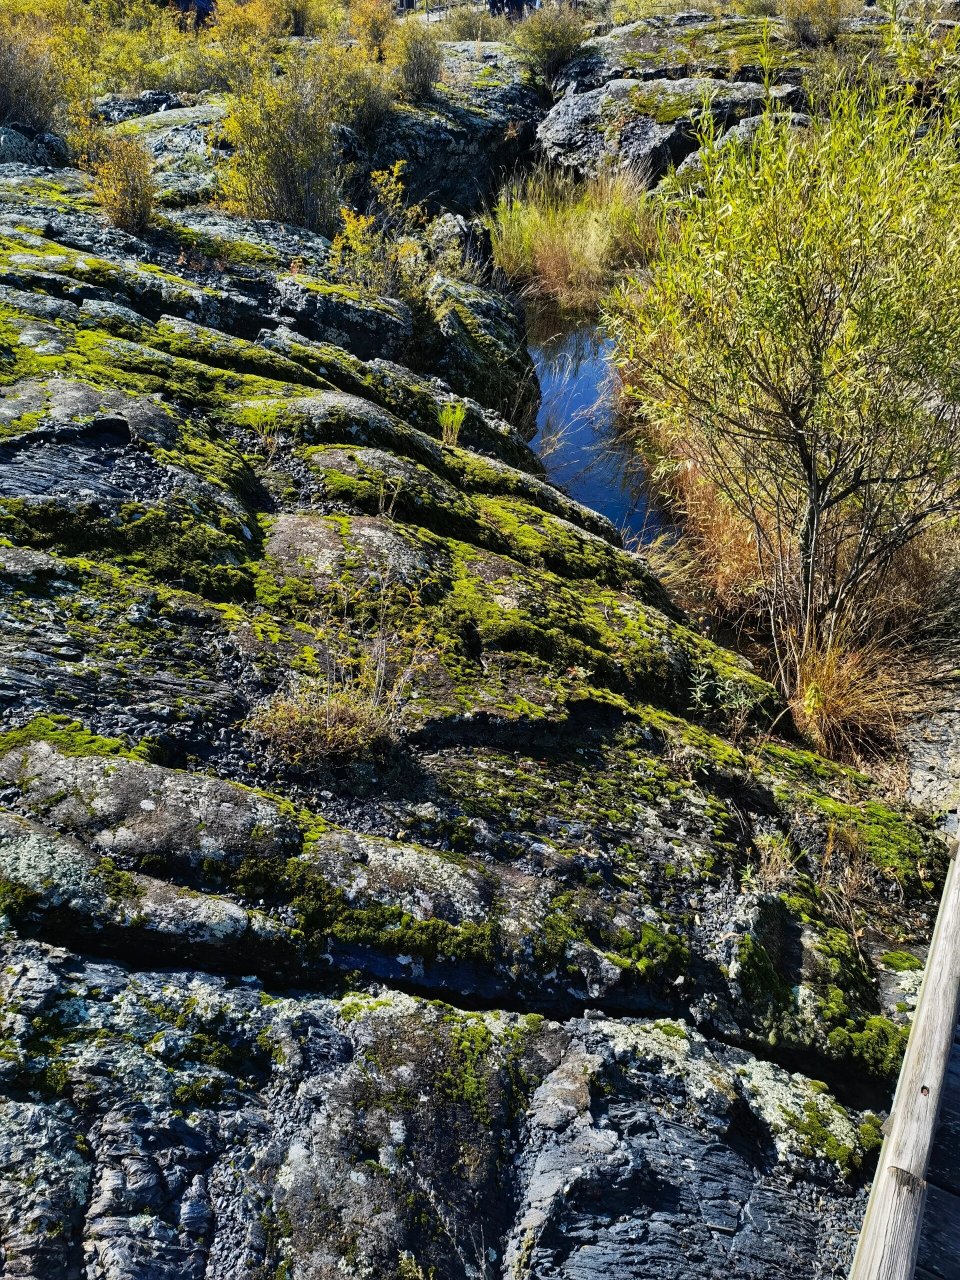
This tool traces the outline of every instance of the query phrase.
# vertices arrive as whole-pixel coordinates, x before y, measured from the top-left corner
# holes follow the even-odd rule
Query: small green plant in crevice
[[[461,401],[446,401],[438,409],[438,420],[441,431],[441,437],[443,445],[452,447],[457,445],[466,416],[466,405]]]
[[[778,834],[760,834],[754,840],[754,847],[757,856],[756,861],[747,866],[741,877],[741,886],[745,892],[764,894],[779,892],[792,881],[796,873],[796,858],[786,838]]]
[[[428,222],[423,204],[407,202],[403,176],[406,161],[398,160],[389,169],[375,170],[370,175],[371,197],[367,210],[362,213],[346,207],[340,209],[341,227],[332,244],[326,270],[334,280],[359,287],[373,294],[401,297],[416,307],[421,300],[431,269],[426,257],[421,235]]]
[[[742,738],[752,718],[756,715],[762,696],[743,679],[727,678],[705,664],[695,669],[691,677],[689,697],[691,708],[701,718],[720,719],[727,736],[735,743]]]

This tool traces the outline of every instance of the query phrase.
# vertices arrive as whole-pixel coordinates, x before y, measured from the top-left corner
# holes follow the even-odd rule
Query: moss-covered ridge
[[[691,630],[642,559],[625,551],[611,526],[548,485],[519,428],[502,416],[509,381],[524,377],[514,312],[490,289],[438,280],[421,350],[402,348],[402,307],[353,290],[348,298],[246,252],[215,271],[201,243],[191,257],[165,227],[135,243],[103,227],[82,181],[62,179],[56,191],[17,183],[18,210],[0,240],[0,581],[6,617],[0,765],[9,787],[2,851],[5,905],[21,929],[116,953],[213,967],[314,984],[344,972],[457,997],[563,1012],[583,1005],[680,1015],[779,1057],[890,1079],[907,1021],[878,982],[884,957],[916,947],[941,868],[935,837],[913,817],[888,807],[866,779],[782,742],[753,737],[781,712],[776,693],[739,659]],[[346,679],[387,641],[392,663],[410,663],[391,751],[377,759],[283,761],[247,726],[251,712],[298,680]],[[462,406],[460,435],[445,438],[441,410]],[[370,356],[379,324],[395,357]],[[844,898],[854,868],[858,898]]]

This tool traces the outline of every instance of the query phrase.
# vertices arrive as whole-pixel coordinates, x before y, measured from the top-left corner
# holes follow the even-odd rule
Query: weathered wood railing
[[[952,839],[950,863],[913,1022],[875,1178],[868,1203],[849,1280],[913,1280],[926,1194],[926,1178],[937,1122],[942,1090],[960,1008],[960,864],[957,841]]]

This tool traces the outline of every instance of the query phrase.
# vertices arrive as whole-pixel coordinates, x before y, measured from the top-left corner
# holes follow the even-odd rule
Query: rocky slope
[[[558,100],[539,126],[538,137],[544,155],[553,162],[589,176],[609,166],[634,168],[655,182],[696,151],[707,119],[719,134],[732,130],[770,105],[785,113],[805,105],[804,75],[817,69],[817,53],[791,40],[783,19],[710,14],[694,11],[638,21],[592,39],[560,73],[555,84]],[[860,18],[846,20],[835,48],[838,57],[854,63],[878,55],[880,47],[879,27],[885,19],[879,9],[867,7]]]
[[[395,1277],[399,1280],[839,1276],[850,1259],[879,1122],[898,1063],[943,854],[929,822],[885,805],[869,780],[763,732],[780,710],[773,689],[689,627],[645,565],[605,521],[550,487],[526,441],[537,392],[517,308],[486,286],[436,271],[416,301],[380,297],[328,277],[325,242],[290,228],[235,220],[208,206],[216,115],[203,103],[121,120],[148,138],[165,175],[165,218],[141,240],[108,228],[82,174],[11,156],[0,169],[0,888],[3,998],[0,1031],[0,1223],[4,1274],[19,1280]],[[410,670],[398,739],[365,761],[285,763],[249,718],[295,678],[349,677],[383,655]],[[458,204],[425,170],[431,154],[448,184],[478,180],[472,157],[489,151],[482,95],[497,93],[512,147],[536,110],[524,86],[478,74],[461,101],[421,113],[426,135],[464,138],[414,151],[425,193]],[[463,405],[459,441],[443,443],[441,411]]]

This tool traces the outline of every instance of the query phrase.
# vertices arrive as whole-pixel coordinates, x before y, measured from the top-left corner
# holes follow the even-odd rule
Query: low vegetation
[[[393,742],[395,729],[390,707],[360,687],[337,689],[322,681],[301,680],[275,695],[255,711],[248,721],[249,730],[267,742],[272,750],[286,763],[312,765],[383,755]]]
[[[153,218],[155,192],[151,158],[145,147],[134,138],[111,137],[103,145],[93,166],[94,193],[110,221],[120,229],[133,233],[142,232]]]
[[[312,669],[290,680],[250,714],[246,726],[283,762],[305,767],[385,756],[397,743],[404,710],[416,677],[429,660],[421,604],[417,593],[402,585],[390,565],[382,573],[372,573],[364,586],[352,590],[346,587],[333,592],[326,608],[319,609],[313,619],[324,642]]]
[[[62,94],[62,86],[52,51],[39,35],[26,24],[16,23],[11,16],[0,17],[0,124],[14,125],[37,130],[48,130],[55,121]]]
[[[644,264],[656,245],[657,227],[655,207],[641,175],[628,171],[605,173],[584,183],[568,172],[542,167],[508,182],[488,215],[495,262],[509,280],[530,296],[544,297],[569,312],[594,312],[619,271]]]
[[[437,34],[441,39],[452,42],[469,41],[507,41],[513,32],[514,24],[502,14],[492,14],[488,8],[474,8],[470,6],[463,6],[451,10],[436,26]]]
[[[558,72],[580,49],[587,37],[588,30],[584,19],[572,4],[551,0],[532,12],[526,20],[516,25],[511,41],[519,62],[537,83],[549,88]]]
[[[458,444],[460,435],[466,416],[466,405],[462,402],[448,401],[442,405],[438,411],[438,420],[441,430],[441,441],[446,446],[453,447]]]
[[[432,93],[441,76],[442,66],[442,56],[438,39],[429,26],[414,18],[395,24],[386,44],[385,55],[392,72],[395,85],[399,96],[406,101],[417,102],[427,99]]]
[[[223,135],[233,150],[220,175],[225,206],[248,216],[289,222],[331,234],[336,225],[341,197],[341,183],[329,128],[329,69],[318,56],[303,55],[289,58],[283,76],[277,76],[269,60],[254,65],[231,99],[230,109],[223,126]]]

